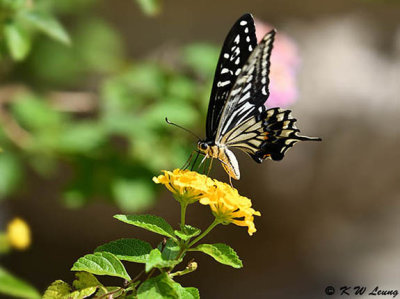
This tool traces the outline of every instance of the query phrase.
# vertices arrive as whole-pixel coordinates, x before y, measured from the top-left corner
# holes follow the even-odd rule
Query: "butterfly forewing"
[[[268,85],[269,81],[270,57],[275,33],[274,29],[266,35],[260,43],[256,47],[248,59],[247,63],[243,67],[241,73],[238,77],[229,95],[226,105],[224,106],[220,121],[218,128],[216,140],[221,141],[222,136],[232,129],[236,127],[242,122],[253,116],[260,114],[265,110],[264,105],[269,95]]]
[[[246,14],[239,18],[228,34],[226,38],[218,61],[211,93],[207,116],[206,129],[207,140],[215,140],[215,138],[223,109],[228,99],[230,93],[238,77],[242,70],[242,67],[245,63],[257,44],[257,38],[256,40],[254,21],[250,14]]]

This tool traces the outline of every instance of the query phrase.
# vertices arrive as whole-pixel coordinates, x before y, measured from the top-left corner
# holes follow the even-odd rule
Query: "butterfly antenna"
[[[191,134],[200,140],[201,138],[193,132],[175,123],[169,121],[167,117],[166,116],[165,121],[169,124],[175,126]]]

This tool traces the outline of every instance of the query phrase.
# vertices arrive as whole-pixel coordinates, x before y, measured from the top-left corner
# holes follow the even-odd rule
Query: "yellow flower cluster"
[[[19,218],[15,218],[10,222],[8,223],[7,230],[7,238],[11,246],[19,250],[23,250],[28,248],[30,246],[31,240],[31,234],[30,229],[27,223],[23,220]]]
[[[177,200],[185,202],[188,204],[196,202],[206,194],[208,193],[209,188],[213,186],[214,184],[213,180],[206,176],[193,171],[176,169],[173,171],[167,171],[163,170],[164,174],[153,178],[153,181],[158,184],[164,184],[168,190],[172,192]]]
[[[254,216],[261,216],[260,212],[253,209],[251,200],[246,197],[240,195],[236,189],[225,183],[215,180],[214,181],[215,185],[207,197],[200,198],[200,203],[204,205],[209,205],[215,217],[224,224],[232,223],[241,226],[247,226],[249,235],[251,235],[256,231],[254,223]]]
[[[154,178],[153,181],[165,185],[169,191],[171,191],[178,200],[186,199],[190,203],[198,201],[204,205],[209,205],[213,214],[220,223],[225,224],[233,223],[240,226],[247,226],[250,236],[256,231],[254,223],[254,216],[260,216],[260,212],[254,210],[250,199],[240,195],[236,189],[227,184],[200,174],[194,171],[175,169],[173,172],[163,170],[164,174]]]

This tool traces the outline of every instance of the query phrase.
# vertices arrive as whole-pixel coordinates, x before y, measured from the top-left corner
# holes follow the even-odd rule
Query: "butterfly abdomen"
[[[218,159],[222,164],[223,167],[228,174],[228,175],[234,179],[239,180],[240,178],[240,174],[238,162],[235,156],[232,151],[231,151],[225,147],[226,148],[220,148],[219,150],[219,154]]]
[[[263,120],[263,131],[264,140],[259,149],[256,153],[251,155],[256,162],[261,163],[264,159],[281,160],[289,148],[299,141],[304,141],[311,140],[318,141],[322,139],[315,137],[310,137],[299,135],[300,130],[296,126],[296,119],[292,117],[290,110],[285,110],[278,108],[271,108],[262,113],[261,117]]]
[[[233,152],[228,149],[225,145],[219,144],[210,144],[204,141],[198,141],[198,150],[202,153],[208,158],[216,159],[221,162],[223,167],[230,177],[235,178],[233,179],[240,180],[240,174],[238,162]]]

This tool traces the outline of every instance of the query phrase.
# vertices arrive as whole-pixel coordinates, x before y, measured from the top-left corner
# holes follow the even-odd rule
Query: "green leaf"
[[[221,243],[216,243],[218,244],[202,244],[194,248],[189,250],[194,251],[199,251],[207,254],[214,258],[217,261],[223,264],[231,266],[235,268],[241,268],[243,267],[242,262],[239,258],[235,251],[229,246],[225,244]]]
[[[151,215],[115,215],[114,218],[126,223],[140,227],[153,232],[159,234],[169,237],[174,238],[174,231],[172,227],[162,218],[157,216]]]
[[[11,107],[13,113],[22,124],[30,129],[35,130],[39,130],[46,131],[55,130],[61,126],[63,118],[61,114],[53,109],[50,105],[45,99],[38,97],[28,93],[18,94]]]
[[[171,239],[168,239],[163,247],[162,251],[162,255],[163,259],[168,260],[175,260],[178,255],[180,251],[180,247]]]
[[[23,9],[26,4],[26,0],[0,0],[0,9],[4,9],[5,12],[10,13],[18,12],[19,10]]]
[[[108,110],[102,119],[102,122],[105,127],[110,135],[131,136],[135,134],[139,131],[140,133],[144,134],[149,131],[145,129],[141,130],[147,126],[143,123],[141,118],[136,117],[131,114],[119,112],[116,110],[113,112],[111,107],[111,110]]]
[[[82,257],[75,262],[71,270],[72,271],[84,271],[98,275],[106,275],[120,277],[127,280],[131,279],[125,268],[119,259],[114,255],[108,252],[97,252],[93,254],[88,254]]]
[[[162,96],[164,92],[166,76],[165,72],[159,65],[151,63],[143,63],[130,68],[120,79],[125,85],[130,88],[132,94],[136,94],[142,97],[144,96],[149,97],[157,97]]]
[[[75,44],[74,47],[68,47],[51,39],[40,39],[40,42],[35,43],[32,53],[29,58],[28,62],[27,69],[34,70],[34,73],[28,74],[29,78],[44,88],[55,89],[69,89],[83,83],[86,78],[87,80],[87,73],[85,73],[85,67],[77,56]]]
[[[63,0],[59,1],[41,1],[40,4],[45,3],[45,7],[49,6],[53,9],[51,10],[61,14],[71,16],[69,15],[80,16],[82,12],[87,12],[87,9],[90,9],[92,5],[94,5],[97,0]]]
[[[138,289],[137,294],[137,299],[176,299],[180,298],[178,293],[173,286],[174,282],[170,279],[166,273],[163,273],[155,277],[145,281]]]
[[[76,48],[81,59],[87,70],[102,73],[117,71],[122,65],[124,56],[123,45],[121,38],[117,31],[112,28],[108,23],[101,19],[93,18],[85,18],[85,20],[78,25],[78,31],[74,39],[74,43],[78,46]]]
[[[11,248],[11,245],[9,244],[9,240],[6,233],[4,232],[0,232],[0,256],[9,252],[10,252]]]
[[[159,299],[163,298],[176,299],[200,299],[199,291],[195,288],[191,287],[185,288],[178,283],[172,280],[166,273],[163,273],[158,276],[144,282],[139,288],[137,293],[138,299]]]
[[[148,260],[149,254],[152,249],[151,245],[144,241],[137,239],[121,239],[107,243],[96,248],[94,252],[100,252],[104,251],[109,252],[115,255],[118,259],[126,261],[140,263],[144,263]]]
[[[183,230],[177,231],[179,230],[175,230],[175,235],[179,237],[181,239],[185,241],[189,240],[189,239],[199,235],[201,232],[201,230],[195,227],[193,227],[189,225],[185,225]]]
[[[173,76],[168,82],[168,87],[167,85],[169,97],[175,100],[180,100],[184,101],[193,100],[197,98],[196,91],[197,91],[197,87],[194,81],[184,76]]]
[[[4,26],[3,31],[7,46],[11,55],[14,60],[19,61],[23,60],[29,52],[31,47],[31,41],[30,37],[26,31],[22,27],[15,23],[8,23]]]
[[[79,122],[71,124],[64,126],[62,135],[60,136],[59,145],[60,150],[67,152],[74,153],[89,153],[94,150],[98,147],[105,142],[106,137],[105,132],[100,125],[96,122],[86,122]]]
[[[4,269],[5,268],[0,267],[0,293],[10,296],[14,296],[22,298],[39,298],[41,297],[37,290],[32,286],[26,282],[14,276]]]
[[[102,285],[93,274],[86,272],[78,272],[75,274],[76,278],[73,282],[73,285],[74,289],[79,290],[80,290],[92,287],[102,286]]]
[[[181,298],[184,299],[200,299],[200,294],[198,289],[193,287],[187,287],[183,289],[185,290],[184,291],[182,295],[181,293]]]
[[[43,296],[43,299],[81,299],[89,297],[95,293],[98,287],[96,286],[88,287],[74,291],[71,294],[71,288],[68,284],[61,280],[57,280],[50,285]]]
[[[28,22],[34,27],[50,37],[58,41],[67,45],[70,45],[71,41],[69,35],[58,20],[51,15],[41,11],[36,11],[28,10],[19,16]]]
[[[177,292],[180,299],[200,299],[199,289],[192,287],[182,287],[179,283],[175,282],[172,285],[176,292]]]
[[[89,287],[81,290],[77,290],[69,294],[64,296],[64,299],[81,299],[89,297],[95,293],[98,287]]]
[[[145,267],[146,272],[149,272],[151,269],[156,268],[162,269],[164,268],[168,268],[174,266],[180,262],[182,260],[168,260],[163,257],[161,252],[156,248],[151,251],[149,255],[148,260]]]
[[[112,191],[115,197],[117,203],[120,208],[125,211],[132,212],[136,212],[145,210],[153,204],[155,200],[155,191],[153,185],[150,181],[137,179],[135,180],[131,180],[119,178],[113,182],[112,187]]]
[[[217,62],[219,53],[219,49],[216,47],[209,44],[203,43],[195,43],[197,44],[192,44],[184,48],[183,56],[185,63],[195,70],[200,75],[206,78],[210,78],[213,76]]]
[[[71,288],[68,283],[65,282],[61,280],[56,280],[48,287],[43,296],[43,299],[61,299],[69,295],[71,290]]]
[[[146,14],[150,16],[155,16],[160,13],[161,7],[161,1],[159,0],[136,0],[142,11]]]
[[[144,122],[145,121],[153,127],[160,127],[164,128],[166,126],[165,117],[176,122],[185,127],[190,126],[197,122],[199,116],[198,112],[194,106],[187,103],[180,103],[176,102],[155,103],[149,107],[143,115]]]
[[[109,287],[99,288],[94,297],[92,298],[105,298],[105,294],[112,292],[113,292],[113,297],[111,298],[120,298],[117,296],[119,296],[122,290],[121,287],[115,286],[111,286]],[[120,297],[125,299],[127,298],[125,297]]]
[[[0,154],[0,199],[4,198],[15,190],[19,185],[22,179],[23,173],[21,167],[22,167],[20,163],[15,156],[7,152]]]
[[[187,159],[187,155],[191,149],[187,145],[176,138],[172,138],[164,134],[156,135],[154,131],[148,131],[149,133],[147,137],[142,139],[132,137],[130,140],[132,145],[131,152],[131,157],[138,160],[154,173],[159,171],[160,168],[167,169],[181,163],[182,160]],[[182,157],[182,150],[186,150],[186,151]],[[168,129],[166,126],[164,123],[164,129]],[[179,144],[184,148],[179,148],[178,144]],[[179,131],[178,134],[182,134]]]
[[[70,189],[63,192],[62,197],[63,202],[66,207],[72,209],[82,208],[87,201],[87,199],[85,195],[81,190],[77,189]]]

